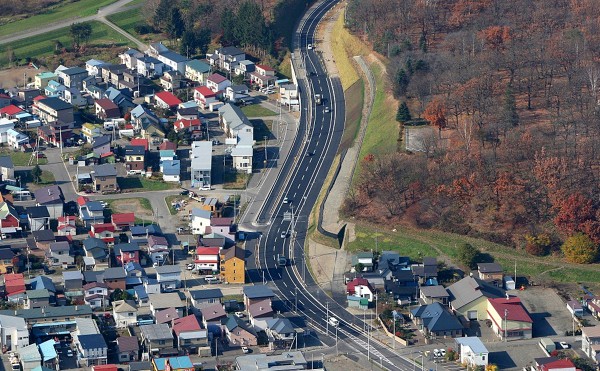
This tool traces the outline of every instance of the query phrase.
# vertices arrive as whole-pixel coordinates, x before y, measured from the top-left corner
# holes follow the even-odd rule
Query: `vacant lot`
[[[538,287],[530,287],[525,290],[516,292],[516,295],[521,298],[525,306],[528,310],[534,322],[533,333],[533,337],[560,336],[564,336],[565,332],[572,329],[572,318],[570,312],[566,309],[566,304],[554,289]]]
[[[6,44],[0,45],[0,66],[8,66],[9,62],[6,51],[10,49],[14,54],[14,59],[21,62],[28,58],[38,58],[51,55],[55,52],[57,41],[64,46],[70,46],[72,42],[68,27],[32,37],[20,40]],[[108,46],[112,47],[132,45],[129,40],[103,23],[95,21],[89,22],[92,26],[92,33],[88,44],[88,48],[103,46]],[[90,58],[95,55],[85,55]],[[22,81],[22,74],[19,81]]]
[[[240,172],[230,171],[226,171],[223,175],[223,189],[245,189],[250,178],[250,174]]]
[[[75,1],[64,1],[59,5],[48,8],[43,13],[37,14],[27,18],[5,24],[0,27],[0,37],[39,28],[48,24],[68,19],[75,18],[84,17],[96,14],[99,8],[109,5],[117,0],[77,0]]]
[[[242,112],[248,117],[258,117],[273,116],[277,115],[277,113],[271,110],[256,104],[252,105],[249,105],[241,108]]]
[[[133,212],[136,217],[136,224],[142,224],[144,221],[147,225],[153,218],[153,213],[151,205],[148,199],[144,198],[128,198],[124,199],[117,199],[105,200],[111,213],[124,213]]]
[[[6,148],[2,148],[0,151],[0,156],[10,156],[15,166],[28,166],[32,155],[32,153],[30,152],[13,151],[13,150]],[[39,158],[37,164],[42,165],[47,164],[47,158]],[[36,163],[35,158],[32,164],[35,165]]]
[[[135,31],[135,26],[140,25],[144,25],[145,21],[141,12],[141,8],[134,8],[108,16],[107,19],[138,39],[147,42],[154,42],[165,38],[161,33],[155,33],[141,34]],[[139,0],[134,0],[131,4],[141,1]]]
[[[118,184],[121,190],[126,192],[137,191],[158,191],[172,189],[179,187],[177,184],[168,183],[160,181],[147,179],[144,177],[127,177],[125,178],[117,178]]]

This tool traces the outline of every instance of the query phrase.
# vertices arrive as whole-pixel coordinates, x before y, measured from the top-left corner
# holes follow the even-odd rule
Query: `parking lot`
[[[554,289],[538,287],[529,287],[523,291],[516,291],[514,294],[520,298],[529,312],[534,322],[533,331],[533,337],[541,337],[564,336],[566,331],[571,331],[573,324],[571,313],[567,309],[566,304],[560,296],[556,293]]]

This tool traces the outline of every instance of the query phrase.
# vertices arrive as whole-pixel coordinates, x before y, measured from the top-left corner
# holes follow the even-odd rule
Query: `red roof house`
[[[5,285],[5,289],[7,296],[15,295],[17,294],[24,293],[26,290],[25,286],[25,282],[23,274],[19,273],[13,273],[4,275]]]
[[[194,261],[196,270],[201,271],[218,271],[219,256],[220,248],[218,247],[197,247],[196,252],[195,260]]]
[[[192,131],[201,129],[201,121],[198,119],[182,119],[174,122],[174,132],[178,132],[186,130]]]
[[[116,214],[112,214],[111,221],[116,231],[117,230],[127,230],[135,225],[135,213],[118,213]]]
[[[488,298],[487,314],[492,323],[492,327],[495,333],[500,337],[507,340],[526,339],[532,338],[532,325],[533,321],[521,301],[518,297],[509,297],[505,298]]]
[[[167,91],[163,91],[155,94],[155,99],[156,105],[162,108],[168,109],[175,108],[180,104],[183,102],[173,94]]]
[[[367,298],[370,302],[374,300],[375,290],[368,281],[366,278],[358,277],[351,281],[347,285],[347,295],[355,296],[363,298]]]
[[[102,98],[104,99],[99,99],[95,101],[95,112],[97,117],[104,120],[122,117],[118,106],[114,102],[106,98]]]
[[[557,359],[557,360],[546,363],[538,367],[538,370],[543,371],[555,371],[553,370],[559,371],[557,370],[564,371],[576,371],[576,367],[570,359]]]
[[[176,150],[177,148],[177,144],[174,143],[167,140],[165,140],[158,146],[159,150]]]
[[[0,110],[0,117],[11,119],[14,119],[17,114],[24,112],[22,109],[14,105],[8,105]]]
[[[185,332],[197,331],[201,330],[200,324],[194,314],[173,320],[172,325],[173,332],[178,336],[182,333]]]
[[[79,196],[77,199],[77,204],[80,206],[84,206],[82,205],[88,204],[86,203],[90,201],[91,200],[87,197],[83,196]]]
[[[90,229],[89,235],[94,238],[98,238],[105,242],[106,244],[110,245],[114,244],[115,238],[114,239],[115,226],[111,223],[103,223],[99,224],[92,224]]]
[[[131,139],[130,144],[132,146],[143,146],[146,152],[149,148],[149,144],[148,139],[138,138],[133,138],[135,139]]]

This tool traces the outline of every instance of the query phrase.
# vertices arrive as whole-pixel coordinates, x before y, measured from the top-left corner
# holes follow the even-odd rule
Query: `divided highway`
[[[307,234],[309,214],[314,206],[340,144],[345,124],[345,104],[342,86],[338,78],[330,78],[321,62],[319,53],[313,48],[317,26],[324,15],[336,4],[337,0],[327,0],[309,10],[296,33],[297,50],[301,52],[302,66],[306,73],[298,76],[302,109],[298,133],[289,155],[281,167],[280,174],[268,195],[256,220],[264,225],[260,239],[254,241],[254,258],[249,267],[254,268],[250,274],[252,282],[270,282],[275,285],[280,293],[279,297],[289,310],[294,310],[306,319],[309,325],[328,337],[329,342],[336,337],[348,347],[390,370],[413,370],[414,364],[399,356],[386,346],[368,339],[367,332],[371,329],[362,319],[352,315],[325,294],[315,282],[308,271],[304,257],[304,245]],[[341,324],[337,327],[330,325],[327,319],[332,316],[336,317]],[[278,257],[285,257],[289,260],[286,266],[279,266]],[[321,105],[315,104],[315,94],[320,94],[324,99]]]

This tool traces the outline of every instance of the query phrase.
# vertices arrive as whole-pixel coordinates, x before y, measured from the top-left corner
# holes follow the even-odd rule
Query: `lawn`
[[[273,132],[273,126],[274,120],[270,120],[252,119],[251,122],[254,129],[253,133],[256,144],[258,146],[262,145],[264,141],[264,137],[266,136],[268,140],[275,139]]]
[[[346,123],[339,150],[340,152],[352,147],[359,131],[362,118],[365,89],[363,80],[359,79],[345,91],[346,113]]]
[[[150,180],[144,177],[120,177],[116,179],[121,190],[126,191],[159,191],[172,189],[180,187],[178,184],[168,183],[162,181]]]
[[[245,106],[241,108],[242,112],[248,117],[258,117],[275,116],[278,114],[277,113],[273,111],[263,107],[257,104],[255,104],[251,105]]]
[[[32,178],[30,170],[15,170],[15,178],[19,178],[20,182],[20,186],[24,188],[28,188],[32,191],[51,184],[54,184],[55,182],[54,174],[48,171],[43,170],[41,176],[41,181],[37,184],[33,182],[33,178]]]
[[[333,54],[339,74],[342,85],[345,90],[352,86],[360,77],[353,64],[352,57],[358,55],[368,55],[370,52],[369,48],[358,38],[348,32],[344,25],[344,13],[342,12],[336,21],[332,30],[331,41]]]
[[[29,152],[14,151],[5,147],[0,150],[0,155],[5,156],[10,156],[15,166],[29,166],[29,161],[33,153]],[[39,158],[39,164],[44,166],[49,161],[45,158]],[[34,165],[36,164],[35,160],[31,163]]]
[[[7,66],[8,62],[6,52],[8,48],[11,48],[17,60],[29,57],[35,57],[37,58],[53,54],[55,49],[56,41],[60,41],[64,45],[71,45],[72,40],[67,27],[6,44],[0,45],[0,66]],[[113,46],[133,46],[129,40],[106,25],[100,22],[94,21],[89,23],[92,25],[92,34],[89,41],[89,46],[96,46],[106,44]]]
[[[241,172],[231,171],[225,171],[223,175],[223,189],[231,189],[238,190],[245,189],[250,179],[251,174]]]
[[[134,30],[136,25],[145,24],[145,20],[143,16],[140,8],[134,8],[108,16],[107,19],[138,39],[147,42],[153,42],[162,39],[164,36],[160,33],[140,34]],[[138,3],[143,0],[135,0],[130,4]]]
[[[0,36],[6,36],[39,28],[48,24],[53,23],[72,18],[75,22],[75,18],[85,17],[96,14],[99,8],[109,5],[117,0],[75,0],[77,1],[67,2],[63,1],[62,4],[50,7],[43,13],[37,14],[30,17],[5,24],[0,27]]]

